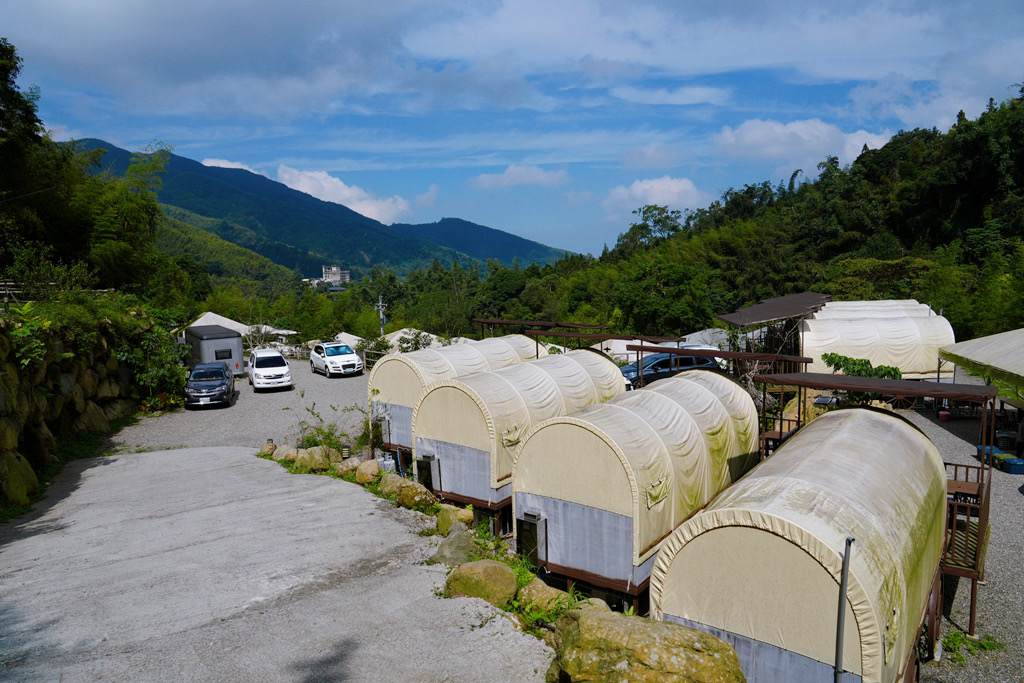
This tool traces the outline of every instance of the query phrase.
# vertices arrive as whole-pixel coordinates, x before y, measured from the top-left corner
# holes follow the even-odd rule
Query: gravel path
[[[1024,633],[1021,628],[1024,617],[1024,485],[1024,475],[1016,475],[994,470],[992,474],[992,492],[990,506],[991,532],[986,561],[986,582],[979,586],[976,635],[992,637],[1006,646],[1003,650],[983,652],[977,656],[968,655],[965,662],[958,664],[945,655],[940,662],[924,664],[920,680],[934,683],[1024,682]],[[978,464],[975,454],[980,428],[979,419],[957,419],[941,423],[929,412],[904,413],[929,436],[946,462],[961,464]],[[956,628],[966,632],[969,625],[970,581],[963,579],[958,582],[953,602],[944,606],[947,614],[942,623],[942,636]]]
[[[339,424],[343,431],[353,436],[360,432],[361,413],[352,407],[366,409],[368,374],[329,378],[311,373],[307,363],[292,360],[290,364],[295,388],[290,390],[264,390],[255,393],[244,376],[237,378],[236,387],[239,395],[234,406],[213,406],[146,417],[123,429],[113,439],[113,446],[117,452],[210,446],[243,446],[260,447],[270,438],[278,444],[294,445],[298,437],[300,421],[314,421],[311,410],[319,413],[323,420]]]

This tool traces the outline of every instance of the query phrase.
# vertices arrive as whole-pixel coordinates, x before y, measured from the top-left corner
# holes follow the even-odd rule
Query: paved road
[[[353,484],[314,475],[292,475],[273,462],[253,457],[253,448],[291,420],[278,418],[284,405],[297,405],[299,392],[253,395],[246,384],[236,406],[220,410],[180,412],[139,422],[126,445],[151,447],[237,440],[247,447],[200,447],[122,454],[70,463],[32,513],[0,528],[0,680],[33,681],[542,681],[551,653],[538,641],[517,631],[505,616],[478,600],[438,598],[434,592],[442,586],[446,569],[419,564],[432,553],[434,540],[416,535],[428,522],[420,514],[393,507]],[[365,379],[305,377],[298,371],[299,383],[335,391],[347,381],[365,393]],[[150,422],[159,424],[157,443],[145,443]]]

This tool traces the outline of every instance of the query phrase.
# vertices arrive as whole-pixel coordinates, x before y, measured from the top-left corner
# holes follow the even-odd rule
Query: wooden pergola
[[[978,582],[984,580],[985,557],[990,530],[989,513],[991,494],[992,447],[995,433],[995,402],[998,392],[997,387],[904,380],[891,380],[812,373],[758,374],[753,380],[760,384],[797,388],[798,406],[803,406],[805,389],[865,392],[900,397],[927,397],[981,404],[981,424],[979,453],[980,465],[964,465],[946,462],[947,484],[947,507],[945,537],[940,567],[944,575],[968,578],[971,582],[969,634],[975,635]],[[798,409],[797,416],[792,425],[779,425],[779,444],[801,428],[805,422],[802,410]],[[773,420],[762,415],[762,426]]]

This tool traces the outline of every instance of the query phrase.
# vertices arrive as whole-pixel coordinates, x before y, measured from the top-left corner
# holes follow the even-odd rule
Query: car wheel
[[[314,363],[311,359],[310,362],[310,368],[311,374],[316,374],[317,371]]]

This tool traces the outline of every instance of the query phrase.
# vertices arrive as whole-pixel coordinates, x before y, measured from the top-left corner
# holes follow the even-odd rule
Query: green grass
[[[1001,650],[1006,646],[987,634],[975,640],[959,629],[951,629],[942,639],[943,650],[947,655],[952,663],[959,664],[966,661],[967,654],[976,656],[985,651]]]

